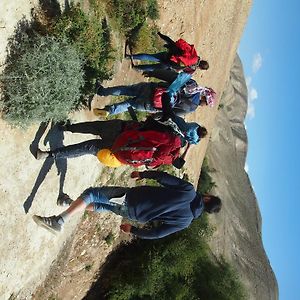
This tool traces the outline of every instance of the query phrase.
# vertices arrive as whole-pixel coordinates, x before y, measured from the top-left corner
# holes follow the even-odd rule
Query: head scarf
[[[208,106],[212,107],[215,105],[216,101],[216,95],[215,91],[211,88],[192,85],[186,85],[183,89],[185,94],[193,94],[200,93],[200,98],[203,96],[207,97],[206,98],[206,102]]]

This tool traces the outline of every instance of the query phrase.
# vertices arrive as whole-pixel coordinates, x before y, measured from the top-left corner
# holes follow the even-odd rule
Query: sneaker
[[[67,194],[63,193],[61,193],[58,197],[57,201],[57,205],[59,206],[63,206],[64,207],[69,206],[71,205],[73,201]]]
[[[102,109],[94,108],[93,111],[96,116],[105,117],[107,117],[109,114],[109,112],[104,109]]]
[[[47,151],[43,151],[38,148],[36,154],[36,159],[39,160],[48,158],[49,154],[49,152]]]
[[[57,221],[61,218],[57,216],[43,217],[36,215],[35,214],[32,218],[37,225],[44,228],[54,234],[58,234],[57,233],[62,231],[62,225]]]

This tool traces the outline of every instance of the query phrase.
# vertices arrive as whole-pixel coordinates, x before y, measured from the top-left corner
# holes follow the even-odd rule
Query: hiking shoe
[[[64,121],[56,123],[57,129],[60,131],[68,131],[68,126],[72,124],[71,123],[70,120],[65,120],[67,121]]]
[[[36,159],[38,160],[45,159],[49,156],[49,152],[45,151],[43,151],[38,148],[36,154]]]
[[[57,201],[57,205],[59,206],[63,206],[64,207],[69,206],[71,205],[73,201],[67,194],[63,193],[61,193],[58,197]]]
[[[57,216],[43,217],[36,215],[35,214],[32,218],[37,225],[44,228],[55,235],[61,231],[62,231],[62,225],[57,221],[61,218]]]
[[[96,94],[101,96],[102,94],[102,92],[104,88],[101,84],[99,80],[96,80],[95,87],[95,92]]]
[[[109,114],[109,112],[104,109],[102,109],[94,108],[93,111],[96,116],[105,117],[107,117]]]

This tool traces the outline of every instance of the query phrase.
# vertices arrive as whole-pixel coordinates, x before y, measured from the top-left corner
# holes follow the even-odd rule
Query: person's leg
[[[55,149],[56,150],[47,151],[48,154],[56,159],[65,158],[73,158],[89,154],[94,155],[96,155],[98,151],[104,148],[108,148],[109,145],[104,141],[100,139],[92,139],[94,140],[90,140],[80,143],[71,145]]]
[[[65,222],[71,217],[77,213],[85,209],[91,211],[100,212],[111,211],[117,213],[118,211],[122,211],[120,207],[122,205],[111,202],[110,203],[110,199],[120,197],[124,195],[128,192],[129,188],[119,187],[103,187],[99,188],[89,188],[84,191],[75,201],[71,202],[71,205],[63,212],[56,217],[62,218],[61,224]]]
[[[142,111],[147,111],[152,112],[153,108],[151,104],[152,104],[152,100],[155,88],[160,85],[156,83],[149,82],[151,83],[140,83],[129,86],[132,93],[136,96],[121,102],[108,105],[101,109],[94,109],[97,110],[95,113],[96,115],[98,111],[106,111],[108,114],[115,115],[121,113],[126,112],[130,106],[137,110]]]
[[[151,101],[147,99],[139,98],[135,97],[119,103],[117,103],[110,105],[105,105],[104,110],[108,112],[110,115],[114,115],[122,113],[127,111],[130,106],[134,108],[135,110],[139,111],[156,112],[157,110],[152,106]]]
[[[156,64],[152,64],[136,65],[132,66],[136,69],[143,72],[147,72],[164,69],[168,69],[169,68],[168,61],[168,53],[166,52],[159,52],[161,53],[149,54],[145,53],[135,54],[130,56],[132,59],[144,61],[159,62]]]
[[[158,62],[165,61],[166,59],[167,53],[165,52],[159,52],[161,53],[149,54],[145,53],[135,54],[129,55],[128,58],[131,56],[132,59],[136,60],[147,61]]]
[[[126,96],[137,96],[136,85],[130,85],[126,86],[119,86],[109,87],[105,88],[103,87],[97,91],[97,95],[104,96],[112,95],[117,96],[123,95]]]
[[[73,133],[78,133],[89,134],[100,135],[100,132],[103,127],[107,127],[105,121],[93,121],[91,122],[84,122],[73,124],[68,124],[63,127],[64,131],[69,131]]]
[[[69,125],[67,126],[66,130],[75,133],[88,133],[101,136],[102,140],[108,140],[111,142],[119,135],[122,130],[123,125],[124,121],[117,119],[113,120],[101,121],[87,122]]]
[[[129,106],[135,107],[135,103],[137,99],[136,97],[129,99],[125,101],[109,105],[107,105],[102,109],[106,111],[111,115],[114,115],[122,113],[127,111]]]
[[[78,212],[85,210],[88,206],[92,206],[88,204],[80,197],[76,199],[78,200],[73,201],[68,209],[64,211],[64,212],[57,216],[44,217],[36,215],[33,216],[33,219],[37,225],[42,227],[55,234],[61,231],[63,227],[64,222],[68,220],[71,217]]]
[[[128,212],[127,205],[121,205],[109,202],[109,199],[126,194],[129,188],[115,187],[104,187],[102,188],[89,188],[82,193],[76,200],[71,202],[71,205],[67,209],[57,216],[44,217],[36,215],[33,216],[33,220],[40,226],[46,229],[55,234],[61,231],[65,222],[77,213],[82,211],[86,209],[92,211],[102,212],[105,211],[109,211],[113,212],[122,216],[128,216]]]
[[[150,72],[158,70],[164,70],[169,68],[170,67],[166,64],[162,63],[157,63],[159,64],[152,64],[136,65],[135,64],[134,69],[144,72]]]
[[[103,187],[96,190],[93,192],[101,196],[94,197],[91,201],[93,201],[93,211],[98,212],[109,211],[126,218],[129,218],[128,211],[127,202],[126,204],[125,197],[126,193],[130,190],[130,188],[124,187]],[[122,197],[124,198],[122,202],[124,202],[122,204],[118,203],[115,202],[120,199]]]

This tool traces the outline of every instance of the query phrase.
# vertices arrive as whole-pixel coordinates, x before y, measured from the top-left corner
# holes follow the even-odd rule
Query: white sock
[[[63,225],[66,220],[67,222],[67,220],[69,217],[69,213],[66,211],[65,211],[57,216],[59,217],[58,223],[61,225]]]

